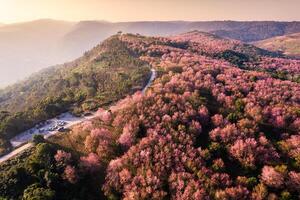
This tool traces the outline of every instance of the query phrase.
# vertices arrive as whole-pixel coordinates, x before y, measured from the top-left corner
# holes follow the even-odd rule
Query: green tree
[[[40,135],[34,135],[33,140],[32,140],[34,144],[37,144],[35,145],[42,143],[46,142],[45,141],[44,136]]]
[[[42,187],[38,184],[32,184],[34,185],[30,185],[24,192],[23,195],[22,200],[50,200],[54,199],[55,193],[55,192],[49,189],[44,188]]]

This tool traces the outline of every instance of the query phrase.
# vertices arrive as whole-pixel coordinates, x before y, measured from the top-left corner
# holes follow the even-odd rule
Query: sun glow
[[[254,0],[250,1],[230,0],[223,1],[219,0],[188,0],[184,1],[180,0],[0,0],[0,22],[9,23],[33,20],[43,18],[49,18],[73,21],[88,20],[128,21],[159,20],[237,20],[282,20],[287,21],[296,20],[300,20],[298,10],[300,3],[298,0]]]

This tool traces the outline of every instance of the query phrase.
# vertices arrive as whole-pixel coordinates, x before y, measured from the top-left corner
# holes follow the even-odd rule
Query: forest
[[[172,37],[148,37],[130,34],[122,34],[115,36],[134,57],[134,64],[145,63],[158,71],[159,76],[145,94],[138,91],[107,107],[98,108],[98,117],[75,126],[68,133],[60,134],[46,140],[38,136],[33,139],[35,146],[18,156],[0,165],[0,199],[91,199],[131,200],[152,199],[181,199],[185,200],[212,199],[220,200],[245,199],[261,200],[266,199],[297,200],[300,195],[300,90],[299,82],[300,72],[299,61],[270,53],[234,40],[219,38],[199,32],[190,32]],[[109,59],[111,54],[103,53],[97,60],[103,62],[116,62],[121,65],[118,60]]]

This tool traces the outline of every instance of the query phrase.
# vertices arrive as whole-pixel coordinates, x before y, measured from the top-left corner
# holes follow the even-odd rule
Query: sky
[[[295,21],[300,21],[300,0],[0,0],[0,22],[5,23],[11,23],[34,20],[44,18],[72,21],[91,20],[105,20],[114,22],[127,21],[153,21],[182,20],[196,21],[227,20],[258,20]]]

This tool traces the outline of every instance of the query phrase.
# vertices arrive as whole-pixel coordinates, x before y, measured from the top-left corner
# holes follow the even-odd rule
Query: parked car
[[[57,121],[57,123],[55,123],[59,126],[63,126],[66,125],[67,122],[63,121]]]
[[[64,132],[66,129],[63,127],[61,127],[57,130],[60,132]]]

